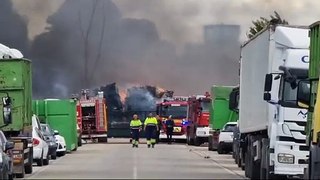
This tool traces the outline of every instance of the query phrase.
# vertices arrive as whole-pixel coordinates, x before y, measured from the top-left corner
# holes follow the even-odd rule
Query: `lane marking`
[[[66,157],[66,155],[61,157],[60,157],[55,160],[51,160],[52,161],[53,161],[51,164],[49,159],[49,164],[44,167],[39,167],[40,169],[33,173],[29,176],[22,179],[34,179],[33,177],[40,174],[42,172],[48,168],[50,167],[48,166],[51,165],[52,165],[58,162],[65,157]],[[38,167],[37,165],[36,167]],[[34,166],[33,168],[35,168]]]
[[[229,168],[222,165],[217,161],[211,158],[209,159],[213,161],[214,161],[216,165],[217,165],[221,168],[230,173],[238,176],[242,178],[242,179],[246,179],[247,178],[237,172],[233,170],[229,169]],[[193,148],[191,152],[192,152],[202,157],[205,155],[206,157],[206,155],[209,156],[208,154],[203,154],[199,152],[198,152],[194,149]]]
[[[133,150],[133,179],[137,179],[137,154],[135,148]]]

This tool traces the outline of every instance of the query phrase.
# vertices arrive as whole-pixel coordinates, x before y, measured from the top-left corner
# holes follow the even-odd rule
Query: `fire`
[[[121,102],[124,104],[125,102],[125,100],[127,96],[127,89],[121,89],[120,91],[119,89],[119,94]]]

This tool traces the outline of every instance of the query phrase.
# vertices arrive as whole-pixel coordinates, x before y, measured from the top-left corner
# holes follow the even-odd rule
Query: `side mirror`
[[[14,142],[7,141],[5,145],[5,151],[12,149],[14,149],[14,144],[15,146]]]
[[[311,94],[310,87],[310,81],[302,80],[303,81],[299,81],[298,85],[297,96],[297,100],[296,102],[298,106],[299,107],[303,108],[308,109],[310,104],[310,92]]]
[[[10,102],[12,102],[10,97],[8,95],[7,97],[3,97],[2,99],[3,103],[3,118],[4,124],[6,124],[7,125],[12,123],[12,119],[11,106],[12,103]]]
[[[229,108],[230,110],[234,110],[238,109],[239,97],[239,89],[236,90],[235,88],[230,94],[229,97]]]
[[[266,101],[270,101],[271,99],[271,94],[269,92],[265,92],[264,95],[264,100]]]
[[[54,131],[54,135],[59,135],[59,131],[55,130]]]
[[[265,82],[264,91],[268,92],[271,91],[272,87],[273,75],[271,74],[266,74],[265,78]]]

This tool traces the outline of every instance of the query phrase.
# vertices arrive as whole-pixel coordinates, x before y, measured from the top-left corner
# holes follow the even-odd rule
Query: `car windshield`
[[[45,125],[41,125],[41,129],[44,135],[47,136],[52,136],[53,134],[49,127],[50,126]]]
[[[186,105],[180,106],[175,106],[169,105],[167,106],[163,106],[160,113],[160,116],[165,117],[169,117],[167,116],[172,115],[172,118],[186,118],[187,112],[187,107]]]
[[[229,124],[225,125],[225,126],[223,130],[225,132],[233,132],[235,130],[236,126],[236,124]]]

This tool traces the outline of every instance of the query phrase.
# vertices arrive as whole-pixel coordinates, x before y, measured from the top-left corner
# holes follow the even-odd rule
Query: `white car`
[[[47,165],[49,164],[49,147],[46,141],[45,142],[45,138],[41,131],[41,127],[40,122],[37,116],[33,114],[32,119],[32,125],[33,129],[32,133],[33,143],[33,158],[34,162],[36,162],[38,166]]]
[[[220,132],[219,137],[219,142],[217,150],[218,154],[229,153],[231,150],[232,152],[233,140],[233,132],[237,125],[237,122],[229,122],[225,124],[223,128]]]
[[[66,145],[65,138],[62,136],[58,134],[60,133],[56,130],[54,130],[54,135],[56,140],[57,146],[57,156],[64,156],[66,152]]]

